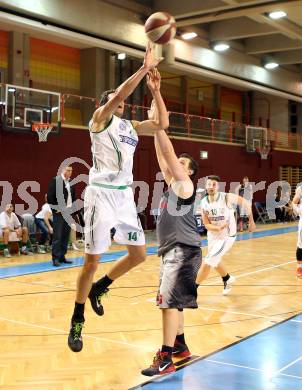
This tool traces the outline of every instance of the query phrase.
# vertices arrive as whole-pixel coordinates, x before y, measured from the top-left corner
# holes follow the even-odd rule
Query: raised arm
[[[117,109],[120,104],[131,94],[140,82],[146,75],[149,71],[158,65],[162,58],[154,59],[153,55],[153,51],[152,44],[149,42],[147,45],[143,64],[140,69],[136,72],[122,84],[118,87],[114,93],[114,97],[107,102],[107,103],[96,110],[93,115],[92,121],[92,130],[96,131],[110,120],[113,114]]]
[[[167,129],[169,126],[169,115],[166,109],[166,107],[160,92],[161,79],[159,71],[155,68],[149,72],[148,71],[147,78],[147,84],[150,91],[151,92],[156,109],[156,116],[153,118],[146,121],[138,122],[135,128],[139,134],[146,133],[146,132],[151,133],[158,130],[163,129]]]
[[[157,131],[154,135],[154,142],[157,158],[161,171],[168,186],[170,184],[172,177],[171,171],[170,171],[163,155],[160,148],[157,137],[158,139]]]

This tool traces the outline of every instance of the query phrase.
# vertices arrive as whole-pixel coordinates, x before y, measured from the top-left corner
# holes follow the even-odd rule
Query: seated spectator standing
[[[38,244],[38,253],[42,254],[46,253],[45,246],[47,240],[49,236],[50,240],[50,244],[52,239],[53,229],[51,225],[52,213],[50,206],[47,202],[47,195],[45,195],[45,202],[46,202],[42,207],[41,211],[35,215],[35,222],[37,226],[41,232],[41,235]]]
[[[3,236],[4,246],[4,257],[11,257],[8,247],[8,243],[12,240],[12,236],[16,235],[19,241],[19,245],[21,252],[21,254],[26,255],[31,255],[32,253],[28,248],[29,243],[28,238],[28,229],[25,227],[22,228],[19,220],[17,216],[13,211],[14,209],[12,204],[7,204],[4,210],[0,215],[0,236]]]

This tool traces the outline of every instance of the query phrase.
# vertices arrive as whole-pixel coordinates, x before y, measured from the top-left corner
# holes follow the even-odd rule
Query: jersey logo
[[[119,129],[122,131],[125,131],[127,126],[127,124],[123,121],[121,121],[119,125]]]
[[[120,139],[120,142],[126,143],[134,147],[138,144],[138,141],[134,139],[127,136],[121,135],[119,135]]]

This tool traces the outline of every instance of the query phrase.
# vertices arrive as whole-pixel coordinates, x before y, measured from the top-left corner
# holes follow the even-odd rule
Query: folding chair
[[[31,248],[32,251],[37,249],[37,244],[36,235],[37,231],[35,221],[35,219],[33,215],[28,213],[24,213],[26,214],[22,214],[21,219],[20,217],[21,221],[22,227],[27,227],[29,236],[29,240]]]
[[[259,202],[254,202],[254,206],[257,213],[257,216],[256,223],[265,223],[269,222],[269,218],[265,205],[265,203]]]

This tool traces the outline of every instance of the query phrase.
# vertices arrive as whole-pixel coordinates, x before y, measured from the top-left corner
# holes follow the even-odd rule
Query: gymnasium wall
[[[8,32],[4,31],[0,31],[0,68],[6,69],[7,71],[8,65]]]
[[[58,168],[64,159],[71,157],[80,158],[91,166],[90,140],[87,130],[68,129],[64,127],[60,136],[51,136],[47,143],[38,143],[36,135],[16,134],[0,131],[0,163],[1,171],[0,180],[1,184],[0,189],[1,209],[6,202],[3,196],[3,181],[9,181],[13,187],[13,203],[24,205],[25,211],[28,207],[25,201],[20,199],[18,193],[21,189],[20,184],[24,181],[37,181],[40,185],[35,184],[38,188],[36,193],[29,189],[28,190],[41,206],[50,179],[56,175]],[[250,181],[259,182],[265,180],[268,184],[279,179],[279,165],[290,165],[297,166],[301,165],[301,153],[273,151],[272,157],[265,161],[261,160],[255,155],[247,154],[244,147],[174,139],[173,143],[177,153],[186,152],[190,154],[199,162],[200,167],[199,178],[214,173],[221,176],[222,181],[232,182],[239,182],[245,175],[249,176]],[[156,159],[152,137],[141,137],[135,158],[134,173],[136,181],[142,180],[150,184],[149,207],[151,203],[155,176],[159,169]],[[75,163],[74,168],[74,177],[80,174],[89,174],[87,169],[82,163]],[[209,156],[208,160],[199,160],[200,150],[208,151]],[[255,200],[265,201],[265,191],[255,193]],[[79,197],[85,186],[82,182],[76,189]],[[152,228],[152,218],[148,214],[148,225]],[[229,184],[225,189],[229,191]]]
[[[243,98],[243,94],[241,91],[237,91],[229,88],[221,87],[220,98],[221,119],[231,121],[233,120],[233,115],[235,115],[235,122],[242,122],[242,112]]]
[[[76,94],[80,94],[80,50],[78,49],[30,37],[30,78],[32,83],[31,87],[35,88]]]

